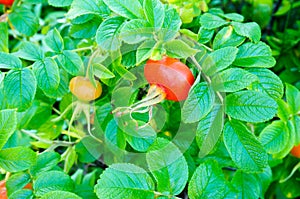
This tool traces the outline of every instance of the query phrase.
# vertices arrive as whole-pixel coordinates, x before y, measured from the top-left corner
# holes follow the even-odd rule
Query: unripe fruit
[[[69,86],[71,93],[79,99],[79,100],[87,102],[97,99],[102,93],[102,87],[99,81],[96,81],[96,87],[92,84],[88,78],[80,76],[75,76],[77,77],[72,78],[69,84]]]

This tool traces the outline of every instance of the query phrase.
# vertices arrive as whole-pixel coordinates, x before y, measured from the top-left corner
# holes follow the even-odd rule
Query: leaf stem
[[[91,46],[87,47],[84,47],[72,50],[74,52],[78,52],[88,50],[93,51],[93,47]]]
[[[6,172],[5,179],[4,177],[5,182],[8,180],[11,174],[10,172]]]
[[[290,179],[294,174],[300,167],[300,161],[298,164],[294,166],[294,167],[289,175],[290,176],[288,176],[285,178],[280,180],[279,183],[283,183]]]
[[[94,52],[93,53],[90,58],[88,64],[85,77],[88,78],[89,76],[90,69],[94,59],[97,55],[99,53],[99,49],[98,49]]]
[[[208,84],[211,84],[212,82],[210,78],[210,77],[203,73],[203,69],[202,68],[194,56],[192,56],[190,57],[192,61],[199,71]],[[216,93],[218,97],[220,100],[221,104],[223,104],[224,100],[223,96],[222,95],[219,91],[216,91]]]
[[[173,198],[178,199],[182,199],[182,198],[175,196],[171,195],[167,195],[160,192],[154,191],[155,196],[165,196],[170,197],[171,196]]]
[[[75,142],[69,142],[65,141],[55,140],[54,141],[45,139],[40,137],[34,133],[30,131],[23,129],[22,128],[21,132],[24,133],[29,136],[37,140],[46,144],[48,144],[56,146],[55,148],[59,146],[64,146],[69,147],[67,146],[72,146],[77,143]]]
[[[181,33],[180,32],[181,36],[183,36],[189,40],[190,41],[197,45],[199,45],[203,47],[209,51],[211,52],[215,51],[213,49],[203,44],[198,42],[191,38],[186,35],[184,35]]]

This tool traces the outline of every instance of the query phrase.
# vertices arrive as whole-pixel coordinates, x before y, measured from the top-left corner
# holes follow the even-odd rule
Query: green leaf
[[[47,171],[49,172],[44,172],[43,175],[39,175],[35,181],[34,182],[33,187],[35,191],[35,195],[39,197],[43,196],[43,195],[52,191],[72,191],[74,187],[74,184],[72,180],[68,175],[63,172],[59,171]]]
[[[188,166],[186,161],[183,155],[179,149],[171,142],[167,140],[162,138],[158,138],[151,146],[148,151],[146,155],[148,166],[157,183],[157,191],[165,194],[172,195],[177,195],[181,193],[185,186],[188,180]]]
[[[148,124],[146,124],[143,122],[137,123],[137,121],[130,120],[130,118],[126,116],[123,116],[118,122],[119,128],[125,133],[126,139],[128,142],[132,147],[133,148],[138,151],[143,152],[147,151],[150,146],[152,145],[156,138],[156,133],[152,127]],[[137,128],[137,125],[141,127]]]
[[[59,54],[57,58],[58,58],[59,64],[62,68],[70,74],[74,76],[80,75],[79,74],[83,69],[83,62],[80,56],[75,52],[68,50],[66,50],[61,53],[63,54]]]
[[[62,52],[62,51],[64,48],[64,42],[60,34],[56,28],[53,30],[49,31],[46,37],[45,38],[45,42],[49,48],[50,47],[54,52]]]
[[[224,131],[223,136],[225,145],[232,159],[236,166],[244,171],[249,172],[261,172],[268,164],[268,158],[267,154],[262,146],[251,131],[242,123],[238,121],[232,120],[226,123],[224,127]]]
[[[124,20],[124,18],[120,17],[111,17],[102,22],[97,31],[96,36],[96,40],[99,46],[105,50],[114,51],[120,48],[121,42],[119,36],[120,30],[123,24]]]
[[[105,140],[108,145],[110,150],[114,151],[119,154],[119,150],[122,149],[124,150],[126,146],[126,140],[125,133],[119,129],[117,122],[113,119],[108,124],[105,130]]]
[[[162,3],[158,0],[144,0],[143,5],[143,10],[144,10],[147,21],[151,24],[151,26],[158,30],[159,29],[161,28],[164,21],[165,13],[164,7]]]
[[[15,110],[0,110],[0,148],[1,150],[10,137],[14,132],[16,130],[17,124],[17,115]]]
[[[226,102],[226,113],[231,117],[242,121],[255,123],[262,122],[272,119],[275,115],[277,111],[277,105],[276,101],[267,95],[259,92],[253,91],[241,91],[228,95],[225,100]]]
[[[41,173],[48,171],[55,167],[60,161],[61,158],[59,154],[55,152],[43,152],[37,156],[37,162],[33,165],[31,167],[29,171],[32,176],[37,176]]]
[[[61,69],[59,72],[59,78],[60,80],[59,85],[56,91],[57,92],[51,93],[47,93],[47,97],[48,96],[52,98],[61,98],[66,95],[69,91],[69,77],[67,72]]]
[[[13,148],[10,148],[4,149],[0,151],[0,167],[9,172],[16,172],[23,171],[29,168],[35,163],[36,159],[36,153],[30,149],[26,147],[17,147]]]
[[[48,0],[49,5],[56,7],[66,7],[71,5],[73,1],[74,0]]]
[[[37,132],[38,130],[37,134],[38,136],[45,139],[52,140],[56,138],[60,135],[62,130],[63,130],[63,126],[64,122],[61,120],[62,121],[57,121],[55,122],[51,120],[57,117],[55,116],[57,115],[52,115],[51,117],[47,118],[47,120],[42,122],[40,126],[38,127]]]
[[[80,24],[73,24],[70,29],[70,33],[72,37],[77,38],[91,38],[95,36],[98,28],[101,22],[101,21],[98,17],[94,17],[94,18],[84,23]]]
[[[289,130],[283,121],[275,121],[270,124],[264,128],[259,137],[259,139],[262,144],[268,153],[273,154],[278,154],[282,152],[286,149],[289,142],[291,142],[293,147],[294,140],[291,139],[291,134]]]
[[[222,14],[221,16],[227,19],[234,21],[240,22],[244,21],[244,16],[236,13],[228,13],[226,14]]]
[[[32,199],[33,197],[33,191],[28,189],[23,189],[19,190],[15,192],[9,196],[9,199],[21,199],[19,198],[26,199]]]
[[[219,139],[220,135],[221,135],[224,123],[224,111],[222,106],[220,105],[215,105],[211,111],[202,119],[199,122],[197,127],[196,136],[196,140],[200,151],[198,155],[199,157],[203,157],[210,153],[216,144]]]
[[[153,51],[156,45],[156,41],[154,40],[147,40],[141,44],[138,48],[136,54],[136,61],[137,65],[141,64],[144,61],[150,58]]]
[[[214,29],[228,24],[230,23],[225,20],[215,15],[208,13],[206,13],[202,15],[200,19],[200,23],[202,27],[209,30]]]
[[[23,42],[20,46],[19,50],[15,53],[14,54],[19,57],[23,59],[32,61],[43,60],[44,58],[44,54],[40,47],[37,45],[33,43],[29,42]]]
[[[115,76],[112,72],[103,65],[98,63],[94,64],[93,65],[93,69],[94,75],[100,79],[107,79],[114,78]]]
[[[242,36],[244,36],[250,39],[252,42],[257,43],[260,41],[261,37],[261,31],[259,25],[255,22],[241,23],[237,22],[233,22],[231,23],[236,33]]]
[[[14,7],[14,11],[12,12],[8,15],[9,19],[9,20],[16,29],[17,30],[21,33],[27,36],[31,36],[35,34],[38,30],[40,26],[38,17],[28,9],[24,7],[16,7],[18,6]]]
[[[250,174],[241,171],[237,171],[234,176],[232,180],[232,182],[236,190],[237,189],[238,190],[238,194],[237,198],[250,199],[259,198],[261,190],[260,189],[260,185],[258,179],[254,176]]]
[[[82,138],[80,142],[76,144],[75,149],[76,152],[78,156],[78,160],[81,162],[85,163],[89,163],[94,161],[98,159],[101,155],[103,152],[102,146],[98,144],[100,143],[92,137],[90,136],[86,136]],[[98,112],[97,113],[98,115]]]
[[[26,0],[22,1],[30,4],[37,4],[42,3],[43,0]]]
[[[244,67],[254,67],[265,68],[269,68],[274,66],[276,62],[274,58],[272,56],[271,48],[264,43],[262,42],[255,44],[249,42],[244,44],[239,47],[239,50],[236,58],[234,62],[234,65]]]
[[[239,46],[240,45],[245,41],[245,37],[241,36],[237,34],[233,30],[232,26],[228,26],[223,28],[218,32],[213,41],[213,49],[218,49],[230,46],[235,47]]]
[[[181,59],[182,58],[187,58],[194,55],[198,52],[198,50],[191,47],[183,41],[181,40],[173,40],[166,42],[164,45],[164,47],[166,50],[167,55]]]
[[[1,70],[0,73],[0,85],[1,85],[4,78],[4,72],[3,74]],[[3,104],[4,106],[4,103]],[[1,107],[1,106],[0,105],[0,107]]]
[[[204,61],[202,65],[203,65],[203,72],[207,75],[211,76],[217,72],[225,69],[231,65],[234,61],[238,52],[238,49],[235,47],[225,47],[214,51],[207,56]]]
[[[179,15],[175,8],[168,8],[165,12],[165,17],[163,22],[162,27],[158,34],[158,37],[162,39],[160,40],[167,41],[174,39],[176,35],[177,35],[182,23]]]
[[[97,195],[100,199],[105,199],[126,198],[154,198],[154,193],[155,187],[154,183],[152,179],[145,170],[141,168],[131,164],[127,164],[123,163],[124,164],[113,164],[103,172],[95,187],[95,191]]]
[[[190,181],[188,188],[188,194],[189,198],[193,199],[206,198],[222,199],[225,198],[227,184],[223,173],[221,168],[216,161],[212,160],[208,160],[210,161],[206,161],[199,165],[199,166],[194,173]]]
[[[215,94],[211,88],[206,82],[202,82],[195,85],[190,91],[188,97],[183,106],[182,113],[182,118],[185,123],[191,123],[199,121],[201,119],[208,114],[211,110],[215,101]]]
[[[13,55],[5,53],[0,52],[0,68],[3,69],[17,69],[22,68],[22,63],[20,59]]]
[[[291,121],[292,121],[294,126],[295,132],[295,144],[297,147],[300,143],[300,116],[294,116]]]
[[[21,70],[10,70],[7,74],[4,79],[4,88],[5,98],[7,102],[9,108],[17,108],[20,112],[25,110],[30,107],[33,101],[36,91],[36,80],[34,75],[32,71],[26,68],[25,68]]]
[[[245,70],[238,68],[230,68],[228,69],[223,71],[212,77],[212,87],[213,87],[215,91],[228,92],[234,92],[239,91],[245,88],[255,81],[259,80],[258,79],[257,76]]]
[[[31,181],[30,175],[27,173],[16,173],[9,177],[9,178],[6,183],[7,193],[8,197],[9,196],[16,191],[20,190],[21,189]]]
[[[277,115],[280,119],[281,120],[285,122],[287,122],[290,118],[290,117],[292,114],[290,107],[283,99],[278,99],[277,102],[278,106],[278,110]]]
[[[55,61],[51,58],[47,57],[46,59],[42,61],[38,61],[33,64],[33,71],[35,74],[39,88],[46,94],[51,93],[49,94],[56,92],[60,82],[59,70],[57,65]]]
[[[70,192],[64,191],[51,191],[47,193],[42,196],[41,199],[68,199],[66,198],[71,199],[82,199],[82,198],[75,194]]]
[[[8,26],[6,22],[0,22],[0,52],[4,52],[8,53],[9,52],[8,41]]]
[[[263,92],[263,93],[267,94],[271,97],[276,100],[282,98],[284,91],[284,87],[282,82],[278,76],[270,70],[269,69],[257,68],[250,68],[252,69],[248,69],[247,71],[257,76],[258,78],[258,82],[253,83],[250,87],[250,89]]]
[[[143,8],[140,2],[140,1],[122,0],[123,1],[117,0],[103,0],[106,5],[114,12],[117,14],[126,18],[133,19],[140,18],[144,18]]]
[[[124,25],[121,30],[120,34],[120,38],[125,42],[129,44],[135,44],[143,41],[147,39],[152,39],[154,30],[146,20],[139,19],[135,19],[124,23]]]
[[[273,181],[272,174],[272,170],[269,165],[268,167],[266,167],[262,173],[259,173],[256,175],[257,181],[258,179],[261,185],[260,186],[261,191],[259,192],[261,193],[260,198],[264,198],[264,196],[266,192],[269,188],[270,185]]]
[[[79,16],[74,19],[71,20],[73,21],[71,21],[73,25],[81,25],[90,21],[97,16],[94,14],[85,14],[80,16]]]
[[[69,174],[70,170],[74,164],[77,159],[77,155],[75,149],[75,147],[73,146],[69,146],[66,151],[62,154],[62,158],[65,162],[64,166],[64,170],[67,174],[68,172]]]
[[[104,2],[96,0],[98,1],[92,0],[94,1],[88,0],[73,0],[71,7],[67,14],[67,17],[72,20],[77,19],[85,15],[99,15],[101,16],[103,14],[107,15],[106,10],[103,6],[102,3]],[[67,2],[66,0],[65,2]]]
[[[286,84],[286,98],[287,102],[291,108],[293,114],[297,114],[300,110],[300,91],[295,87],[287,83]]]
[[[136,80],[136,76],[125,68],[123,65],[114,65],[114,68],[117,73],[123,78],[129,80]]]
[[[198,39],[199,37],[198,41],[203,44],[206,44],[207,43],[212,39],[214,34],[214,30],[212,28],[211,30],[201,27],[200,28],[198,34]]]
[[[198,40],[198,34],[197,34],[192,31],[188,29],[180,29],[179,31],[182,35],[182,37],[188,37],[190,39],[192,39],[196,41]],[[190,41],[189,41],[189,42],[193,43]],[[183,38],[185,39],[187,38]],[[196,47],[198,47],[197,45]]]

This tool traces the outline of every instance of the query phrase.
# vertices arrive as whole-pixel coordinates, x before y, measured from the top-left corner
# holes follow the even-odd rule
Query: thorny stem
[[[194,56],[192,56],[190,57],[193,62],[199,71],[200,72],[204,71],[203,70],[199,63],[197,61]],[[210,77],[203,73],[200,75],[202,75],[205,80],[206,80],[208,84],[211,84],[212,81],[211,81]],[[220,100],[220,101],[222,105],[224,101],[223,97],[220,92],[216,91],[216,93],[218,97]]]

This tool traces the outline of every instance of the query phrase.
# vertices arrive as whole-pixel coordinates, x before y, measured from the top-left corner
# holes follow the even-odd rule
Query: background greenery
[[[300,144],[300,54],[299,50],[300,32],[300,2],[291,0],[244,0],[226,1],[190,0],[186,1],[176,0],[153,1],[147,0],[126,1],[100,0],[24,0],[15,2],[12,8],[0,6],[3,21],[0,25],[0,133],[0,169],[7,181],[6,185],[9,198],[154,198],[270,198],[300,198],[299,159],[289,154],[293,147]],[[110,111],[119,105],[124,105],[124,101],[110,102],[114,95],[130,96],[129,104],[142,98],[147,90],[146,81],[139,76],[143,73],[138,69],[149,57],[159,59],[164,54],[178,58],[187,64],[198,79],[185,103],[165,101],[160,105],[166,110],[163,114],[154,108],[154,119],[143,130],[136,130],[135,122],[124,118],[114,119]],[[92,134],[87,134],[88,121],[82,113],[68,131],[72,113],[62,114],[75,99],[69,91],[68,84],[71,77],[85,74],[88,66],[92,67],[87,76],[100,79],[103,86],[103,97],[91,103],[93,126]],[[144,152],[145,156],[132,160],[124,153],[119,153],[118,148],[138,154]],[[133,117],[143,125],[148,118],[148,114],[140,114]],[[134,81],[140,88],[134,91],[128,86]],[[129,131],[143,136],[139,139],[124,132]],[[33,183],[33,190],[23,188],[28,183]],[[226,109],[221,105],[224,99]],[[155,151],[166,146],[165,150]]]

